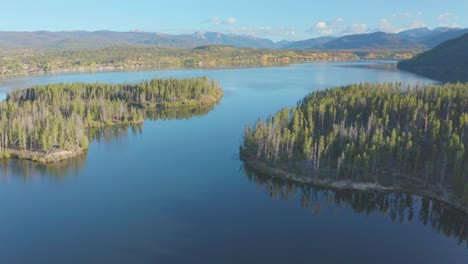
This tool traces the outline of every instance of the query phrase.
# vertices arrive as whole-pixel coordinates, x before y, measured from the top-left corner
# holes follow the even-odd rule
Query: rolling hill
[[[449,40],[440,44],[434,48],[426,52],[420,54],[412,59],[399,62],[398,64],[398,68],[426,76],[437,80],[454,82],[459,81],[464,82],[468,82],[468,33],[457,38]]]
[[[295,42],[288,45],[282,47],[281,49],[304,50],[323,49],[324,45],[325,44],[331,41],[336,39],[336,37],[332,37],[326,36],[324,37],[313,38],[309,39]]]
[[[420,43],[425,45],[429,47],[433,47],[450,38],[447,38],[448,36],[453,35],[452,39],[463,34],[462,29],[458,28],[441,27],[435,28],[431,30],[425,27],[421,27],[400,32],[396,34],[400,38]]]
[[[382,32],[375,32],[368,34],[360,34],[344,36],[326,43],[323,46],[324,49],[390,49],[408,49],[423,48],[423,45],[416,42],[400,38],[394,34],[390,34]]]
[[[456,29],[444,28],[447,30],[441,31],[437,34],[432,34],[421,40],[421,43],[429,47],[434,47],[448,40],[456,38],[468,33],[468,29]]]

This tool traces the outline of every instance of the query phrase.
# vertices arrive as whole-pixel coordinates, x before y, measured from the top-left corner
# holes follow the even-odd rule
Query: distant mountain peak
[[[201,31],[200,31],[193,33],[192,36],[197,39],[206,39],[205,36],[205,32]]]
[[[432,31],[428,28],[426,27],[421,27],[417,28],[414,28],[406,30],[400,32],[398,33],[406,32],[421,31]]]

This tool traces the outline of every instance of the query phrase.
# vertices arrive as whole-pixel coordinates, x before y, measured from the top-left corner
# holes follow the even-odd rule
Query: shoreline
[[[433,190],[413,189],[402,186],[384,186],[378,183],[362,182],[353,182],[349,180],[316,180],[305,175],[289,172],[281,168],[270,166],[264,162],[252,157],[245,153],[241,153],[240,158],[248,168],[252,170],[252,172],[264,174],[266,176],[276,179],[291,181],[302,184],[333,189],[342,190],[367,191],[390,192],[407,193],[421,196],[444,203],[463,212],[468,215],[468,203],[464,202],[459,199],[454,199],[452,194],[438,190],[431,186]],[[437,195],[435,192],[441,193]]]
[[[79,148],[68,150],[57,148],[50,148],[46,151],[40,150],[34,151],[36,150],[25,150],[5,149],[2,154],[2,159],[9,159],[28,160],[39,163],[43,164],[52,163],[58,162],[63,160],[73,158],[82,154],[88,150],[83,148]]]
[[[48,71],[37,71],[29,72],[0,74],[0,79],[4,79],[34,75],[51,74],[95,73],[118,72],[138,72],[143,71],[166,70],[200,69],[210,69],[239,68],[267,68],[281,66],[285,66],[308,63],[328,63],[351,62],[366,62],[381,61],[398,62],[393,59],[378,59],[358,58],[360,59],[338,60],[324,60],[312,61],[302,60],[286,62],[256,63],[244,63],[212,65],[189,65],[185,66],[175,65],[171,65],[156,67],[134,67],[112,66],[104,66],[96,68],[89,68],[85,67],[79,68],[72,68]]]
[[[88,148],[84,148],[77,146],[71,149],[61,149],[57,147],[50,148],[46,151],[42,150],[28,150],[6,149],[0,150],[0,159],[9,159],[28,160],[43,164],[53,163],[68,159],[73,158],[82,154],[88,150]],[[144,111],[165,110],[169,109],[174,110],[195,107],[202,107],[211,105],[214,106],[220,102],[224,94],[222,90],[214,96],[203,96],[200,101],[195,100],[191,100],[165,105],[161,105],[156,107],[142,108]],[[111,123],[95,123],[88,127],[88,129],[93,128],[100,128],[108,126],[110,127],[122,125],[126,125],[143,124],[147,117],[143,118],[145,119],[132,121],[114,121]]]

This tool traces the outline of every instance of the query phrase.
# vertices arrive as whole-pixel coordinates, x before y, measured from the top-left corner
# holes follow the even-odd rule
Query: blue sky
[[[0,5],[0,31],[30,31],[45,30],[52,31],[75,30],[100,30],[131,31],[136,30],[174,34],[192,33],[196,31],[217,31],[225,33],[243,34],[269,38],[276,41],[284,39],[295,40],[328,35],[336,36],[377,31],[394,32],[424,26],[431,28],[442,26],[461,27],[468,27],[468,18],[465,14],[468,10],[468,0],[367,0],[355,1],[339,0],[306,1],[298,0],[287,1],[281,0],[232,0],[226,1],[216,0],[166,0],[162,1],[134,0],[128,2],[103,0],[82,0],[78,1],[46,0],[42,1],[24,0],[5,1]]]

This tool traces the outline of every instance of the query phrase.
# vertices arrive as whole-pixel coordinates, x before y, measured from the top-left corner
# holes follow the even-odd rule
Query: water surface
[[[0,263],[310,263],[468,263],[467,216],[442,204],[414,195],[343,192],[313,188],[275,181],[246,171],[237,157],[244,126],[275,112],[280,108],[293,106],[309,92],[325,88],[365,81],[375,82],[402,81],[413,83],[434,81],[388,67],[378,67],[368,62],[355,63],[316,63],[267,68],[196,70],[167,70],[140,72],[117,72],[70,74],[48,74],[0,80],[0,96],[10,89],[54,82],[134,82],[154,78],[207,76],[220,81],[225,93],[221,103],[214,108],[180,116],[168,114],[155,115],[141,127],[125,127],[97,132],[88,152],[80,157],[53,165],[38,165],[30,162],[3,160],[0,164]]]

